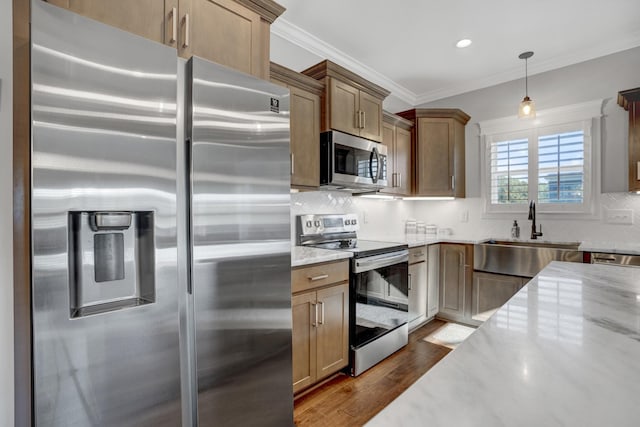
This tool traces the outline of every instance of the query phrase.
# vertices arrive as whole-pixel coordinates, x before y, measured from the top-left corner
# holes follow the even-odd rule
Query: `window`
[[[484,146],[483,174],[484,178],[483,195],[485,202],[485,213],[516,212],[527,212],[529,200],[535,201],[540,212],[557,213],[594,213],[593,194],[599,178],[599,163],[593,161],[592,126],[599,124],[592,119],[600,116],[601,101],[537,113],[543,118],[532,121],[510,118],[488,121],[480,123]]]

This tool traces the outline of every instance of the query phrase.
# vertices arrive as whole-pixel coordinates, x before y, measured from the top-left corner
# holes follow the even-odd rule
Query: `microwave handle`
[[[380,157],[378,151],[376,147],[374,147],[370,155],[369,168],[370,175],[373,183],[377,183],[380,171]],[[374,177],[373,168],[373,159],[374,155],[376,159],[377,171],[376,175]]]

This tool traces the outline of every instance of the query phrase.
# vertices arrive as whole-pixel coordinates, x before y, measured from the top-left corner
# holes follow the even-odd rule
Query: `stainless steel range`
[[[357,376],[407,344],[408,339],[408,247],[404,244],[357,239],[358,221],[356,214],[331,214],[327,215],[301,215],[297,217],[297,245],[348,251],[353,253],[350,268],[350,308],[349,312],[350,372],[352,376]]]

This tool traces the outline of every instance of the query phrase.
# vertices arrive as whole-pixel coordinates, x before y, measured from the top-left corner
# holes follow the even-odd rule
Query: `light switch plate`
[[[611,210],[606,210],[606,214],[605,219],[606,223],[615,224],[622,224],[633,225],[633,209],[609,209]]]
[[[465,223],[468,222],[469,218],[469,211],[465,209],[459,212],[459,220],[461,223]]]

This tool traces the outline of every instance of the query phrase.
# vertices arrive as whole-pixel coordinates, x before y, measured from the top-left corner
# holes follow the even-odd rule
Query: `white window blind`
[[[483,145],[481,169],[484,210],[483,214],[500,218],[505,214],[528,213],[528,200],[537,203],[538,213],[547,215],[577,215],[583,218],[599,218],[597,199],[600,187],[599,135],[602,100],[585,102],[546,110],[539,110],[535,120],[522,120],[512,116],[479,122]]]
[[[508,204],[527,203],[529,198],[528,187],[528,173],[529,157],[528,138],[503,141],[492,142],[490,152],[490,191],[492,204]]]
[[[584,165],[585,158],[584,131],[578,131],[539,136],[538,141],[538,203],[583,203],[584,195]]]

